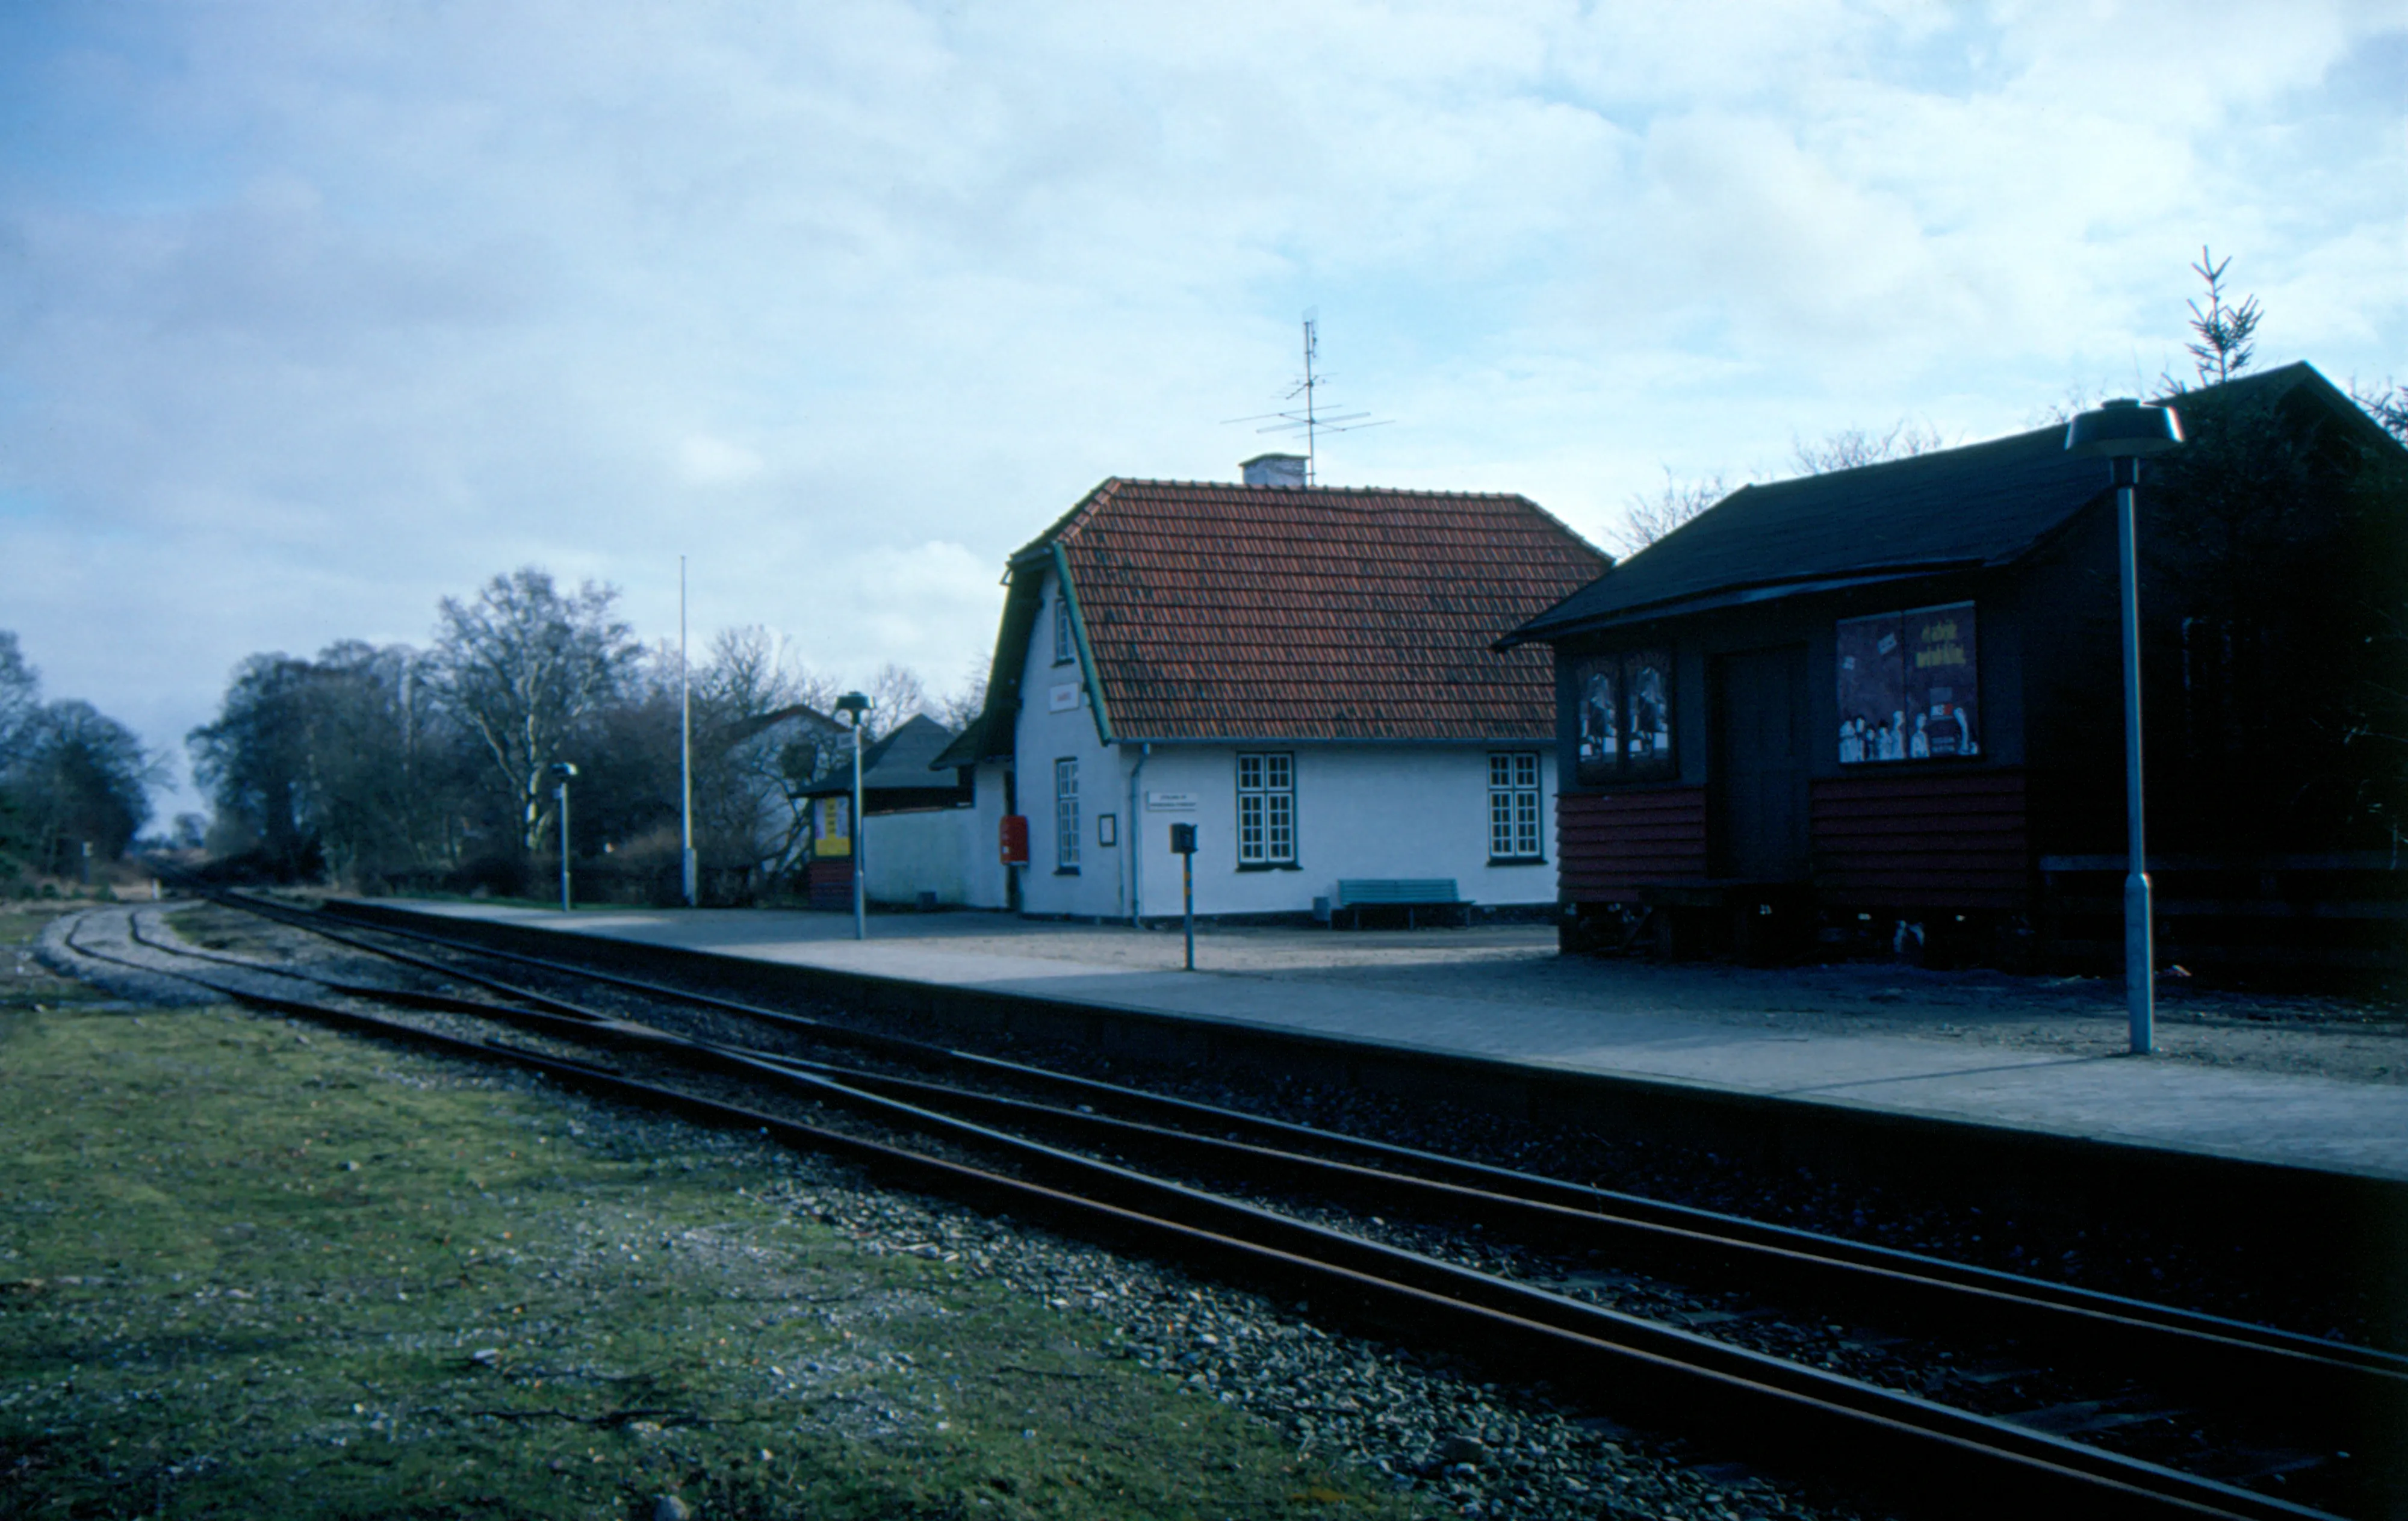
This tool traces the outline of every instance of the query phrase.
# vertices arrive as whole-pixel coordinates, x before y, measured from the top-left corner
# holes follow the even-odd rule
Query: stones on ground
[[[1008,1218],[869,1188],[836,1163],[763,1148],[751,1138],[719,1137],[698,1142],[713,1150],[744,1151],[781,1179],[765,1196],[840,1232],[864,1252],[921,1256],[940,1273],[995,1281],[1059,1312],[1095,1316],[1104,1329],[1102,1350],[1177,1381],[1186,1397],[1236,1406],[1279,1428],[1303,1457],[1347,1467],[1455,1514],[1504,1518],[1562,1518],[1643,1514],[1673,1521],[1693,1516],[1840,1514],[1809,1509],[1790,1494],[1722,1490],[1660,1446],[1611,1427],[1612,1439],[1579,1426],[1583,1412],[1557,1407],[1544,1394],[1466,1382],[1453,1364],[1331,1332],[1250,1295],[1189,1282],[1175,1271],[1028,1231]],[[436,1014],[411,1020],[463,1035],[485,1033],[466,1018]],[[463,1081],[503,1087],[537,1085],[532,1077],[496,1069]],[[655,1497],[653,1516],[694,1514],[681,1498]],[[501,1348],[477,1348],[469,1356],[476,1367],[498,1367]],[[659,1427],[638,1420],[625,1428],[638,1441],[658,1437]],[[1198,1096],[1256,1107],[1260,1099],[1221,1091]],[[1470,1254],[1486,1267],[1496,1249],[1481,1242]],[[892,1431],[898,1412],[884,1409],[879,1426]],[[628,1116],[611,1110],[613,1128],[627,1129]]]

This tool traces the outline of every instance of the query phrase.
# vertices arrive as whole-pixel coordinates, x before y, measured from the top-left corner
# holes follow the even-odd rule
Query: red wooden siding
[[[1562,794],[1557,798],[1559,892],[1566,900],[1584,902],[1636,901],[1640,885],[1650,882],[1698,881],[1707,871],[1705,790],[1690,788],[1607,795]]]
[[[2028,845],[2025,778],[2020,770],[1985,770],[1904,776],[1847,777],[1815,781],[1812,785],[1812,825],[1817,897],[1834,906],[2020,911],[2032,907],[2032,864]]]
[[[851,911],[853,904],[852,861],[846,857],[810,861],[807,873],[809,904],[812,909]]]

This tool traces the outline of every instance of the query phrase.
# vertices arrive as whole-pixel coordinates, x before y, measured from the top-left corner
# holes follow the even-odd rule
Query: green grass
[[[616,1112],[472,1069],[226,1008],[139,1011],[25,969],[17,953],[43,915],[0,913],[0,1515],[649,1516],[656,1495],[680,1494],[706,1516],[1240,1516],[1405,1514],[1403,1503],[1297,1461],[1270,1430],[1121,1358],[1111,1327],[926,1259],[867,1253],[775,1198],[796,1169],[756,1143]]]

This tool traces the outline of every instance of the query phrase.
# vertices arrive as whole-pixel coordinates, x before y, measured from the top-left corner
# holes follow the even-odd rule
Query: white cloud
[[[2408,165],[2394,79],[2408,44],[2385,7],[2063,4],[1434,5],[968,7],[861,0],[815,7],[452,4],[366,10],[258,1],[0,19],[0,87],[27,126],[0,153],[0,612],[64,689],[119,707],[164,743],[207,715],[228,666],[252,649],[424,635],[436,599],[523,561],[618,582],[647,630],[673,628],[675,555],[695,556],[697,629],[753,622],[789,630],[812,665],[858,673],[893,657],[944,682],[993,633],[1000,560],[1107,473],[1226,478],[1263,440],[1219,420],[1268,409],[1295,367],[1295,314],[1317,303],[1343,397],[1398,422],[1331,444],[1333,480],[1523,490],[1595,533],[1668,465],[1685,473],[1777,466],[1795,435],[1915,416],[1973,438],[2013,427],[2066,389],[2177,359],[2189,259],[2211,241],[2269,309],[2261,352],[2374,376],[2402,352]]]

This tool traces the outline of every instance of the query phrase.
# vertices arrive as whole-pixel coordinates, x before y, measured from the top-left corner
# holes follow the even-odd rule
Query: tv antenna
[[[1276,412],[1226,420],[1225,425],[1248,423],[1264,423],[1254,430],[1259,434],[1302,434],[1307,442],[1306,485],[1317,484],[1317,441],[1320,432],[1340,433],[1389,424],[1394,419],[1373,420],[1370,412],[1323,411],[1319,405],[1319,392],[1335,379],[1319,371],[1317,362],[1317,308],[1310,308],[1303,313],[1303,372],[1283,399],[1295,404],[1301,397],[1301,406]]]

